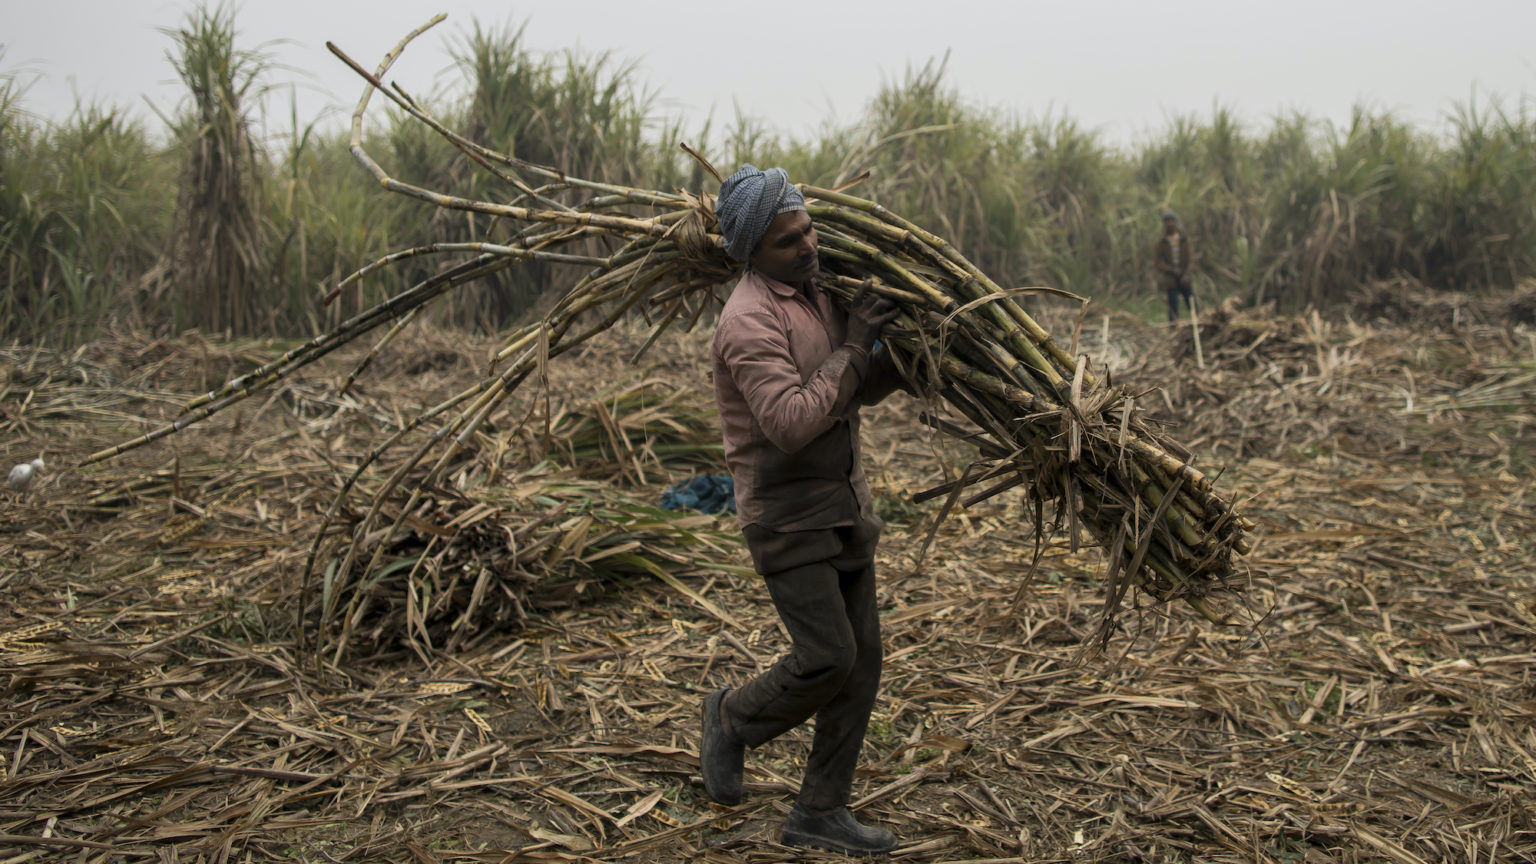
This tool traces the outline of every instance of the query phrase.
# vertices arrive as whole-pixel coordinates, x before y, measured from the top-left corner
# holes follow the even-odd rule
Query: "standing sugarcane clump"
[[[884,337],[913,393],[931,407],[923,421],[976,445],[980,457],[961,478],[922,495],[968,505],[1019,487],[1033,504],[1037,533],[1049,502],[1074,545],[1083,530],[1106,550],[1109,583],[1103,637],[1127,589],[1136,585],[1159,600],[1182,599],[1214,622],[1222,619],[1206,596],[1232,584],[1233,555],[1249,552],[1251,523],[1239,515],[1182,449],[1146,420],[1126,390],[1110,384],[1057,344],[1015,299],[1026,289],[1004,290],[943,239],[872,202],[847,194],[848,183],[837,189],[801,185],[820,238],[820,284],[844,305],[860,291],[872,291],[898,305],[901,313]],[[365,457],[343,486],[314,542],[305,576],[312,578],[333,520],[375,461],[413,435],[421,440],[373,492],[358,525],[340,539],[338,579],[363,578],[380,566],[380,528],[391,538],[517,388],[556,357],[637,310],[657,323],[642,352],[676,322],[692,327],[739,268],[723,251],[711,194],[653,191],[584,179],[488,149],[448,130],[400,87],[386,88],[380,79],[422,27],[405,38],[371,74],[330,45],[368,84],[353,116],[351,150],[386,190],[449,209],[492,216],[515,231],[502,242],[439,244],[404,249],[369,265],[339,284],[331,297],[383,266],[427,255],[462,256],[462,260],[272,362],[202,397],[171,425],[91,457],[95,462],[198,422],[366,333],[391,323],[375,352],[430,303],[459,286],[531,260],[591,268],[542,318],[506,336],[487,377],[413,418]],[[508,202],[469,199],[395,180],[362,145],[362,117],[375,90],[515,191]]]

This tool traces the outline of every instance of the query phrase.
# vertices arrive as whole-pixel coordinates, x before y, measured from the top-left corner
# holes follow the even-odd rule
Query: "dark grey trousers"
[[[1187,309],[1193,310],[1193,291],[1191,282],[1187,279],[1177,280],[1166,283],[1164,288],[1168,305],[1169,322],[1178,320],[1179,297],[1183,298]]]
[[[880,529],[879,522],[859,527],[780,533],[748,525],[744,531],[758,571],[764,575],[769,592],[793,645],[775,665],[729,695],[730,722],[736,738],[749,747],[760,745],[815,717],[815,733],[798,800],[801,809],[815,816],[847,806],[856,764],[878,690],[883,658],[877,613],[873,556]]]

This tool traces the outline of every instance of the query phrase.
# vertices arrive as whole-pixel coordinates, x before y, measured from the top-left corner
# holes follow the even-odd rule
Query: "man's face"
[[[806,211],[791,211],[776,215],[756,249],[752,253],[749,260],[753,269],[767,277],[787,284],[800,286],[814,278],[819,267],[816,230]]]
[[[1174,218],[1167,218],[1163,220],[1164,231],[1166,235],[1171,235],[1177,232],[1177,220]]]

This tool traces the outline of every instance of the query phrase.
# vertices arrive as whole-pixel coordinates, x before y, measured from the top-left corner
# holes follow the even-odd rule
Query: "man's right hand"
[[[865,288],[860,291],[850,306],[848,316],[846,343],[857,346],[867,353],[873,350],[874,344],[880,336],[883,327],[896,319],[900,313],[900,308],[893,302],[877,295]]]

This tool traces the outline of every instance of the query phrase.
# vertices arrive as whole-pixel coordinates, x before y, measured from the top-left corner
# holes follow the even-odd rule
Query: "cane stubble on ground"
[[[1166,385],[1146,399],[1259,524],[1246,603],[1265,617],[1258,628],[1216,628],[1179,603],[1125,609],[1104,655],[1078,663],[1102,611],[1102,553],[1056,540],[1026,583],[1033,546],[1027,508],[1008,494],[950,514],[920,568],[915,556],[942,502],[912,506],[906,496],[952,477],[969,450],[915,424],[905,396],[870,411],[865,454],[889,527],[882,547],[880,600],[887,646],[885,678],[855,790],[861,817],[897,830],[909,861],[1521,861],[1536,855],[1530,796],[1536,765],[1531,719],[1536,650],[1531,531],[1533,346],[1528,332],[1469,302],[1434,328],[1232,311],[1205,324],[1206,371],[1181,358],[1189,337],[1111,315],[1106,346],[1090,312],[1080,347],[1121,374]],[[745,804],[726,811],[709,804],[696,780],[697,702],[706,691],[769,664],[785,644],[756,578],[713,563],[745,563],[729,519],[647,536],[675,585],[641,574],[610,580],[595,569],[510,552],[487,531],[427,550],[434,528],[489,502],[448,485],[392,554],[435,559],[439,587],[494,563],[513,576],[481,588],[484,608],[527,604],[520,623],[424,621],[425,656],[367,626],[404,610],[381,607],[365,616],[345,658],[314,660],[293,653],[301,570],[311,537],[345,472],[378,435],[484,362],[483,348],[428,330],[411,335],[343,398],[335,390],[363,350],[323,363],[190,432],[84,472],[57,471],[0,516],[0,672],[7,694],[0,736],[0,843],[69,860],[273,858],[410,861],[780,861],[792,854],[772,844],[810,737],[801,733],[751,754]],[[66,356],[26,348],[3,351],[6,464],[47,451],[50,465],[68,465],[278,351],[270,347],[118,338]],[[639,449],[588,461],[582,477],[539,464],[544,410],[582,430],[594,396],[646,337],[621,325],[550,368],[550,404],[515,403],[536,420],[498,430],[472,459],[533,484],[602,489],[602,507],[655,501],[666,484],[697,469]],[[680,338],[636,373],[683,425],[707,390],[706,333]],[[495,519],[534,543],[607,543],[613,527],[575,512],[553,523],[503,502]]]

